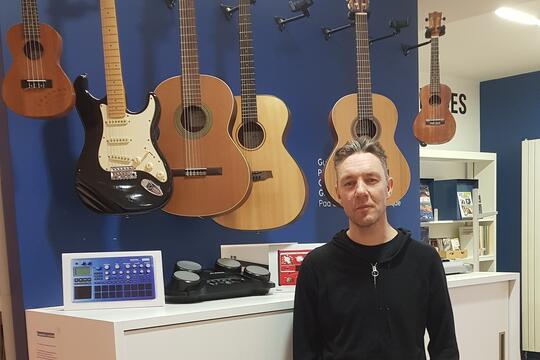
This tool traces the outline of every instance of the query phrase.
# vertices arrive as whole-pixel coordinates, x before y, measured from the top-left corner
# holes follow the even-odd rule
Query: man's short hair
[[[346,144],[336,150],[334,157],[334,166],[337,175],[337,167],[347,158],[352,155],[356,153],[368,153],[372,154],[378,158],[382,165],[385,172],[386,176],[388,176],[387,165],[387,157],[385,152],[380,142],[368,136],[361,136],[360,138],[354,139],[349,140]]]

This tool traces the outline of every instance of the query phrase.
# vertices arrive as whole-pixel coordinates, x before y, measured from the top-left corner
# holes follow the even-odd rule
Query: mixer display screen
[[[73,302],[89,302],[112,301],[141,300],[150,300],[156,298],[156,290],[154,280],[154,262],[152,256],[143,256],[139,257],[110,257],[75,259],[71,259],[71,266],[73,270],[72,287],[73,285]]]

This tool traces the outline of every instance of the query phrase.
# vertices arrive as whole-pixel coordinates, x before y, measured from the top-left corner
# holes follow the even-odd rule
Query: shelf
[[[488,262],[486,261],[495,261],[495,256],[493,255],[482,255],[478,257],[480,262],[484,261]]]
[[[459,151],[443,150],[439,150],[420,148],[419,151],[419,156],[421,160],[434,161],[440,161],[463,162],[484,162],[488,163],[492,162],[496,160],[496,153],[479,152]]]
[[[419,148],[420,164],[420,177],[425,179],[442,180],[473,179],[478,181],[477,189],[473,191],[473,199],[474,217],[457,220],[442,220],[440,217],[438,221],[419,222],[423,230],[428,230],[429,238],[456,238],[460,228],[464,226],[472,226],[472,236],[467,235],[462,246],[468,250],[468,258],[462,260],[472,263],[475,271],[496,271],[496,257],[497,211],[496,190],[497,166],[497,153],[443,150],[428,148]],[[487,239],[488,243],[482,245],[492,251],[485,255],[481,255],[480,244]],[[481,195],[482,208],[484,212],[480,214],[479,195]]]
[[[465,223],[469,223],[473,221],[473,220],[474,219],[470,218],[469,219],[453,220],[440,220],[434,221],[420,222],[420,226],[423,227],[427,227],[431,225],[454,224]],[[494,218],[497,214],[497,210],[492,212],[486,212],[482,214],[480,214],[478,218],[480,223],[493,222]]]

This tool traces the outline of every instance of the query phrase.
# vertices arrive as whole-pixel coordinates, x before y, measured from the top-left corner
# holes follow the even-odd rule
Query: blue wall
[[[351,30],[337,34],[327,43],[321,35],[320,27],[346,24],[346,1],[318,0],[312,8],[311,17],[288,25],[282,34],[273,23],[273,16],[290,16],[287,0],[259,0],[253,8],[253,24],[258,93],[275,94],[287,103],[293,117],[285,145],[306,174],[309,187],[309,201],[304,213],[295,223],[278,230],[259,233],[224,229],[208,219],[177,217],[158,211],[146,215],[117,217],[98,215],[85,208],[77,197],[73,186],[75,165],[83,143],[83,128],[75,110],[64,118],[51,121],[29,120],[8,112],[8,121],[14,190],[17,237],[19,247],[24,306],[30,308],[61,304],[61,252],[159,249],[163,251],[165,276],[169,276],[174,261],[179,258],[192,259],[209,267],[219,254],[219,245],[233,243],[295,241],[304,242],[325,242],[339,229],[346,226],[346,220],[339,208],[318,208],[317,159],[327,157],[333,145],[326,117],[333,104],[342,96],[356,91],[354,38]],[[417,111],[417,55],[401,56],[400,43],[416,43],[416,0],[382,0],[372,2],[370,22],[371,37],[389,33],[387,25],[390,18],[411,18],[411,25],[399,36],[376,44],[372,49],[373,90],[392,98],[399,111],[400,119],[395,138],[410,165],[412,178],[410,191],[399,206],[389,210],[390,222],[418,232],[418,146],[412,135],[410,124]],[[117,1],[118,24],[128,107],[137,112],[144,106],[147,94],[161,81],[179,73],[178,11],[168,9],[162,0]],[[71,80],[81,73],[88,73],[91,93],[101,98],[104,94],[104,79],[98,4],[98,0],[39,0],[40,20],[55,27],[64,38],[62,65]],[[202,73],[217,75],[226,81],[235,93],[239,92],[239,60],[236,15],[232,23],[226,20],[219,7],[220,1],[197,1],[200,68]],[[5,34],[9,26],[20,21],[18,1],[3,3],[0,18],[1,32]],[[11,61],[3,41],[6,70]]]
[[[527,138],[532,139],[540,138],[540,123],[538,117],[540,113],[540,72],[535,72],[480,83],[481,127],[481,151],[497,152],[497,205],[499,213],[497,227],[497,271],[521,271],[521,141]]]

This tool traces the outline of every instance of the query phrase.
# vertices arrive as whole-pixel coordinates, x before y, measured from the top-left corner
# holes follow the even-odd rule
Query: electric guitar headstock
[[[428,21],[428,25],[426,28],[426,32],[425,34],[426,38],[437,37],[443,36],[445,33],[445,25],[442,25],[442,21],[446,19],[442,17],[442,12],[429,12],[429,18],[426,18],[426,21]]]
[[[369,0],[345,0],[347,1],[347,5],[350,13],[368,13],[369,4]]]

